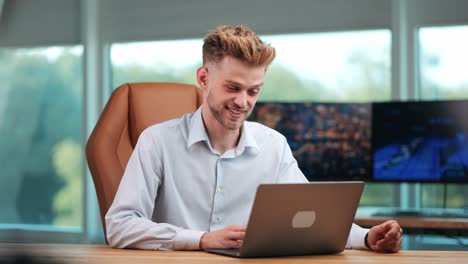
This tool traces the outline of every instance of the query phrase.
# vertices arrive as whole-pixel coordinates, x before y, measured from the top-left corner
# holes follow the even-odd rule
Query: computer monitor
[[[372,117],[372,136],[373,180],[380,182],[419,182],[468,183],[468,101],[420,101],[416,102],[400,102],[374,103]]]
[[[286,103],[258,102],[249,120],[259,122],[278,131],[286,137],[301,170],[310,181],[357,180],[370,180],[372,171],[371,160],[371,105],[364,103]]]

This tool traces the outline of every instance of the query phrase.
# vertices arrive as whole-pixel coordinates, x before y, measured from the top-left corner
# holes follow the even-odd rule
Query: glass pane
[[[420,93],[422,100],[451,100],[468,99],[468,74],[467,74],[468,62],[468,26],[454,26],[434,27],[420,28],[419,33],[420,65]],[[422,185],[422,207],[441,208],[445,206],[448,208],[468,208],[468,185],[464,184],[457,185],[453,184],[447,185],[446,194],[447,199],[444,199],[444,186],[440,184],[434,184],[430,185]]]
[[[445,186],[441,184],[428,184],[422,186],[422,207],[433,208],[464,208],[468,209],[468,189],[466,185],[460,184],[448,184]]]
[[[111,47],[112,78],[113,89],[124,83],[131,82],[179,82],[197,85],[195,72],[202,63],[202,40],[177,40],[173,41],[158,41],[114,44]]]
[[[289,101],[293,102],[302,101],[339,102],[362,102],[390,100],[390,56],[391,34],[389,30],[374,30],[370,31],[362,31],[331,33],[315,33],[284,35],[265,36],[264,40],[276,48],[277,52],[277,57],[269,69],[265,79],[265,87],[260,96],[260,101]]]
[[[0,91],[0,162],[2,170],[0,174],[0,224],[36,224],[66,227],[80,227],[82,223],[82,158],[83,154],[81,144],[82,86],[82,46],[74,47],[55,47],[22,49],[0,48],[0,77],[2,84]]]
[[[390,54],[391,34],[389,30],[361,31],[333,33],[316,33],[262,36],[261,38],[277,49],[277,56],[273,64],[269,67],[265,79],[265,84],[260,94],[259,101],[294,102],[362,102],[390,100]],[[202,64],[202,40],[179,40],[177,41],[161,41],[113,44],[111,48],[113,83],[114,89],[125,82],[158,81],[178,82],[196,84],[195,70]],[[361,203],[367,205],[390,205],[392,200],[391,184],[368,184]]]
[[[264,40],[276,48],[277,56],[274,62],[269,68],[265,78],[265,86],[260,95],[259,101],[300,102],[308,101],[319,102],[360,102],[387,101],[391,99],[391,50],[391,32],[387,30],[373,30],[371,31],[364,31],[329,33],[314,33],[265,36]],[[361,201],[360,206],[391,206],[393,199],[392,184],[385,184],[367,183]]]
[[[361,206],[384,207],[393,207],[393,200],[394,194],[393,192],[394,188],[394,184],[374,183],[366,183],[364,191],[361,198],[360,205]]]
[[[468,64],[468,32],[468,26],[451,26],[449,27],[437,27],[421,28],[419,31],[420,59],[421,79],[421,98],[426,100],[449,99],[468,99],[468,76],[467,72]]]

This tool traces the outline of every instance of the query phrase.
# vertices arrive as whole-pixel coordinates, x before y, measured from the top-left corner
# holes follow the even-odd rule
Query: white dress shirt
[[[106,216],[107,239],[112,247],[122,248],[191,250],[198,249],[201,236],[206,232],[221,229],[232,224],[247,225],[257,186],[262,183],[304,183],[308,182],[298,166],[284,136],[274,130],[260,124],[246,121],[242,127],[240,140],[236,148],[230,150],[221,155],[211,145],[201,115],[201,107],[196,112],[185,115],[180,118],[151,126],[142,132],[134,151],[130,158],[115,198]],[[365,248],[364,238],[368,230],[353,224],[346,248]]]

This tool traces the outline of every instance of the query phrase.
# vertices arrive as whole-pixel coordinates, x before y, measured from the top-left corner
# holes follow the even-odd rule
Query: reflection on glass
[[[0,224],[37,224],[74,227],[80,227],[82,215],[82,158],[81,135],[82,75],[82,46],[71,47],[34,48],[28,49],[0,49],[0,77],[2,84],[0,91],[0,161],[2,170],[0,175]]]
[[[468,98],[468,76],[467,72],[468,64],[468,32],[468,26],[451,26],[449,27],[435,27],[423,28],[419,30],[420,60],[420,64],[421,74],[420,78],[421,82],[421,98],[433,100],[442,99],[457,99]]]

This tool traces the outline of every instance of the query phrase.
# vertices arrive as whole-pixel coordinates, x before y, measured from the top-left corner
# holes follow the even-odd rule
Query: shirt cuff
[[[348,241],[348,247],[352,249],[368,249],[366,245],[365,244],[365,237],[366,235],[369,231],[369,229],[363,228],[357,225],[353,224],[351,228],[351,230]]]
[[[183,230],[178,231],[175,239],[174,248],[176,250],[196,250],[200,249],[199,246],[201,236],[206,232],[202,231],[198,231],[192,230],[183,229]]]

